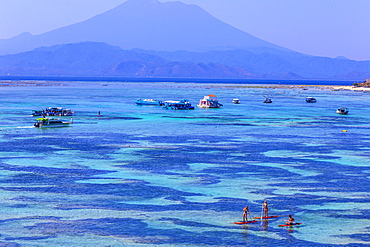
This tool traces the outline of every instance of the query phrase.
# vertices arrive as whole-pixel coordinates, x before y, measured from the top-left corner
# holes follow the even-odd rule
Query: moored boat
[[[71,116],[75,113],[71,110],[63,107],[48,107],[42,110],[33,110],[32,115],[35,116]]]
[[[240,104],[240,100],[238,98],[234,98],[232,101],[232,103],[236,104]]]
[[[317,101],[315,98],[311,97],[307,97],[306,100],[307,103],[316,103]]]
[[[266,97],[263,103],[272,103],[272,99],[267,97]]]
[[[35,127],[39,128],[43,128],[60,127],[66,127],[73,123],[73,121],[72,117],[70,121],[63,121],[59,119],[49,118],[38,118],[34,124]]]
[[[349,109],[345,107],[342,107],[338,109],[337,108],[336,113],[344,115],[347,115],[349,111]]]
[[[204,97],[204,98],[200,100],[199,104],[197,106],[201,108],[219,108],[223,106],[221,103],[219,103],[216,96],[212,94],[209,95],[205,96]]]
[[[164,104],[163,108],[167,109],[178,110],[194,110],[194,106],[192,106],[190,102],[186,99],[184,99],[180,101],[176,101],[168,100],[170,101],[165,101]]]
[[[162,106],[165,104],[162,101],[153,99],[140,99],[142,98],[138,99],[134,102],[138,105],[155,105]]]

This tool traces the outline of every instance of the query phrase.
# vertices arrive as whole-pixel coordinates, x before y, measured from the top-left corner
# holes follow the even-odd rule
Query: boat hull
[[[163,106],[164,104],[163,102],[159,100],[147,99],[139,99],[135,101],[136,105],[140,105],[157,106]]]
[[[200,105],[196,105],[200,108],[220,108],[223,106],[210,106]]]
[[[46,125],[35,126],[35,127],[40,128],[56,128],[65,127],[69,127],[70,124],[68,123],[64,124],[56,125],[50,125],[46,124]]]

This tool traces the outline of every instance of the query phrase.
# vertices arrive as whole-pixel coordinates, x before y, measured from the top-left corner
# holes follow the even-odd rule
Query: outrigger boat
[[[74,122],[73,121],[72,117],[70,121],[63,121],[59,119],[49,118],[38,118],[34,124],[35,127],[39,128],[43,128],[60,127],[67,127]]]

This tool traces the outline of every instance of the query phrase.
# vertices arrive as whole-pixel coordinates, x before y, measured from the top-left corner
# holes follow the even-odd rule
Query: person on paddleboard
[[[247,205],[244,209],[243,207],[243,222],[247,222],[248,220],[248,216],[250,215],[249,208]]]
[[[291,216],[293,215],[288,215],[288,221],[286,221],[286,224],[289,225],[293,225],[295,221],[295,219]]]
[[[268,217],[268,204],[266,200],[265,200],[262,205],[263,209],[263,211],[264,217]]]

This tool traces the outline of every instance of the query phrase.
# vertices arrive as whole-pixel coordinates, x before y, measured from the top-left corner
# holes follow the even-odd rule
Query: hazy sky
[[[197,4],[217,18],[231,25],[269,42],[300,52],[313,55],[333,57],[342,56],[358,60],[370,60],[370,0],[179,0],[189,4]],[[0,0],[0,38],[9,38],[27,31],[33,34],[39,34],[60,27],[82,21],[112,8],[127,0]],[[174,0],[159,0],[164,3]]]

